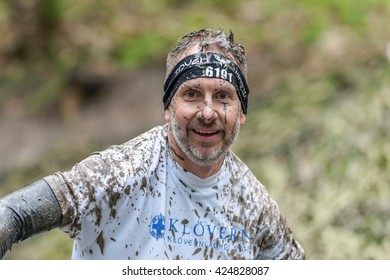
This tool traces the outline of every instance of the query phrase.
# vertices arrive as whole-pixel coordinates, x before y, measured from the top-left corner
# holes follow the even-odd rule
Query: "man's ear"
[[[246,116],[242,110],[241,109],[240,116],[240,125],[243,126],[246,122]]]
[[[171,115],[169,107],[165,110],[164,115],[165,120],[167,123],[170,122],[171,118]]]

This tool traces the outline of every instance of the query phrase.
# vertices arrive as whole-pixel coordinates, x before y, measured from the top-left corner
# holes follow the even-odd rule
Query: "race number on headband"
[[[232,62],[232,60],[218,53],[206,52],[200,52],[186,57],[178,63],[166,79],[164,86],[164,98],[163,96],[164,110],[168,107],[174,94],[181,84],[189,80],[202,77],[211,78],[216,78],[225,80],[232,84],[236,88],[241,104],[243,110],[246,115],[247,112],[249,89],[245,78],[237,65]]]

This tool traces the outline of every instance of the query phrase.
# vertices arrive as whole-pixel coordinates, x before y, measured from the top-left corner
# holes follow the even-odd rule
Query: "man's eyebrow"
[[[186,90],[197,89],[201,89],[202,87],[202,82],[192,80],[188,80],[179,87],[182,87],[188,89]],[[231,90],[235,89],[234,85],[233,85],[226,81],[222,81],[222,82],[215,86],[214,89],[218,91],[219,90]]]
[[[201,83],[199,82],[197,82],[190,80],[184,83],[179,87],[181,87],[185,88],[187,90],[196,89],[200,89],[201,87]]]

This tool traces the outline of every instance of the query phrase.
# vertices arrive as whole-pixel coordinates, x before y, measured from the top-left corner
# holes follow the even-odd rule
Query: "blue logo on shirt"
[[[156,238],[156,240],[160,239],[164,237],[165,229],[165,218],[161,213],[160,215],[153,217],[153,218],[150,225],[150,233],[152,237]]]
[[[193,225],[192,225],[186,220],[184,220],[180,223],[178,219],[170,218],[166,220],[165,216],[160,213],[159,215],[153,217],[149,226],[151,236],[157,239],[165,238],[164,237],[166,229],[168,232],[177,233],[182,235],[182,237],[187,236],[191,236],[197,238],[202,237],[206,235],[212,239],[214,236],[220,240],[227,240],[231,242],[245,242],[250,241],[250,235],[243,229],[239,229],[232,227],[218,226],[209,224],[205,224],[200,221]]]
[[[241,228],[228,227],[219,225],[213,225],[199,221],[194,224],[189,223],[186,219],[181,222],[177,219],[171,218],[167,218],[160,213],[159,215],[153,217],[149,226],[150,230],[150,235],[157,240],[164,238],[167,232],[166,241],[169,243],[192,246],[200,248],[212,248],[218,250],[239,252],[250,251],[252,247],[250,243],[250,234]],[[174,236],[176,232],[178,236]],[[204,237],[208,237],[205,240]]]

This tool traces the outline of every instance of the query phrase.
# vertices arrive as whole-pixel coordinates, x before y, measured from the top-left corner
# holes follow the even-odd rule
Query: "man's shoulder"
[[[166,137],[166,133],[167,129],[165,124],[164,126],[156,126],[145,132],[121,144],[117,145],[113,145],[101,152],[110,153],[114,152],[133,151],[141,150],[145,153],[145,148],[148,148],[157,143],[165,142]]]
[[[96,152],[92,154],[97,154],[103,156],[103,158],[110,159],[116,161],[124,161],[122,160],[131,161],[142,161],[148,158],[153,157],[153,154],[159,154],[163,148],[166,144],[166,136],[167,126],[165,125],[163,126],[157,126],[139,135],[124,143],[117,145],[113,145],[102,151]]]
[[[149,145],[155,142],[160,142],[165,141],[167,134],[167,125],[163,125],[161,126],[156,126],[147,131],[124,143],[121,146],[125,148],[137,149],[140,145],[141,146]]]
[[[229,172],[237,177],[239,177],[243,178],[248,176],[252,177],[252,173],[248,166],[232,151],[230,149],[229,152],[225,160],[225,164],[227,169],[229,169]]]
[[[232,176],[232,180],[233,180],[237,183],[233,185],[241,186],[238,189],[243,192],[252,192],[258,193],[267,194],[267,191],[265,187],[246,164],[234,153],[231,150],[227,158],[226,164],[228,171]],[[245,185],[245,188],[242,188],[243,185]]]

